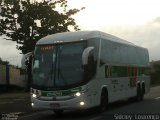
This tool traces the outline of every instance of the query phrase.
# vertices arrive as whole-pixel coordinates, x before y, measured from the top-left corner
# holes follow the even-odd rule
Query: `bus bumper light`
[[[82,102],[80,102],[80,105],[83,106],[85,104],[82,100]]]
[[[31,103],[32,108],[34,105],[34,103]]]

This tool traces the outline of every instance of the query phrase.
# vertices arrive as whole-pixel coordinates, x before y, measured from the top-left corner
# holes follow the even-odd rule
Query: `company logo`
[[[62,96],[62,92],[51,92],[47,93],[47,96],[49,97],[53,97],[56,96],[54,97],[58,96]]]

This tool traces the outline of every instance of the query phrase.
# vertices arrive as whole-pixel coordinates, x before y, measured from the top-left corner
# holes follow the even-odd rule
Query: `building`
[[[0,64],[0,85],[14,85],[22,87],[23,85],[22,80],[20,78],[21,74],[20,76],[20,69],[11,65],[4,65]]]

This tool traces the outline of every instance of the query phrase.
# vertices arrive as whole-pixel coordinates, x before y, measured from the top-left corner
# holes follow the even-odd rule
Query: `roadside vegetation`
[[[14,85],[0,85],[0,94],[9,93],[14,93],[25,92],[25,89],[21,87]]]
[[[84,7],[78,8],[80,9],[74,8],[70,8],[69,9],[67,0],[15,0],[0,0],[0,36],[5,35],[3,36],[7,36],[3,39],[14,41],[17,42],[17,49],[21,51],[22,54],[25,54],[34,50],[35,45],[37,41],[45,36],[52,34],[71,31],[76,31],[80,30],[79,26],[77,25],[73,15],[75,15],[85,8]],[[27,67],[28,79],[27,83],[28,87],[28,91],[31,81],[31,77],[30,79],[31,73],[31,63],[32,59],[31,56],[27,62],[26,60]]]
[[[159,86],[160,84],[160,61],[154,61],[152,62],[151,63],[151,85],[154,86]]]

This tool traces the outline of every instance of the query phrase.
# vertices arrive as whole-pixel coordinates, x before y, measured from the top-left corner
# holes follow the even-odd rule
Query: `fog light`
[[[85,103],[84,102],[80,102],[80,104],[82,107]]]
[[[31,103],[32,108],[34,105],[34,103]]]

